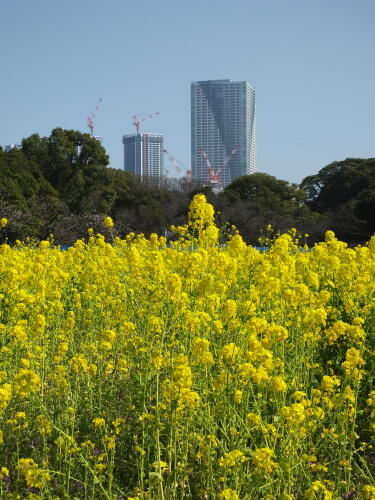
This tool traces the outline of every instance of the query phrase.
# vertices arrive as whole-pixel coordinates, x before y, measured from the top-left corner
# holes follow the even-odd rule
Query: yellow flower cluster
[[[368,243],[351,249],[328,231],[325,240],[309,249],[299,247],[295,229],[267,241],[270,247],[264,252],[246,245],[234,227],[224,243],[214,222],[214,209],[201,194],[193,198],[186,223],[174,228],[175,236],[167,245],[165,237],[129,234],[110,243],[90,228],[87,239],[78,241],[66,251],[53,246],[51,239],[35,244],[0,245],[0,465],[0,498],[155,498],[289,499],[342,498],[352,491],[356,498],[374,499],[373,468],[375,424],[374,353],[375,236]],[[108,216],[103,223],[110,233],[114,223]]]
[[[261,473],[265,472],[269,474],[278,467],[278,464],[272,460],[274,454],[271,449],[266,447],[267,448],[260,448],[256,449],[253,453],[252,462],[257,472]]]
[[[26,397],[30,392],[34,392],[39,388],[40,382],[40,377],[32,370],[25,368],[21,368],[14,378],[14,386],[15,390],[19,395],[22,398]]]
[[[346,360],[342,364],[346,374],[348,377],[358,381],[362,378],[363,374],[363,370],[360,369],[365,364],[365,360],[362,358],[359,350],[354,348],[350,348],[346,353]]]
[[[324,482],[317,480],[312,483],[309,488],[305,492],[303,497],[307,500],[314,500],[320,497],[324,500],[329,500],[333,499],[333,494],[330,488],[332,488],[332,482]],[[319,491],[323,495],[319,496]]]
[[[375,500],[375,484],[374,486],[368,485],[364,485],[362,489],[363,497],[366,500]]]
[[[203,338],[194,338],[192,344],[192,355],[194,360],[194,364],[201,365],[211,365],[215,362],[212,354],[209,350],[210,344],[208,340]]]
[[[20,471],[24,478],[28,487],[40,489],[44,487],[46,483],[51,479],[50,474],[46,471],[42,470],[38,468],[38,464],[34,462],[32,458],[22,458],[18,460],[17,469]]]
[[[239,450],[234,450],[232,451],[227,453],[223,456],[219,458],[218,462],[220,467],[236,467],[238,466],[247,460],[246,455],[245,457],[244,453]]]
[[[239,500],[239,497],[236,491],[229,488],[225,488],[227,489],[222,490],[218,496],[219,499],[228,500]]]
[[[306,418],[306,414],[305,407],[302,403],[295,403],[288,407],[286,406],[282,407],[280,413],[284,417],[286,425],[293,427],[297,427],[303,423]]]

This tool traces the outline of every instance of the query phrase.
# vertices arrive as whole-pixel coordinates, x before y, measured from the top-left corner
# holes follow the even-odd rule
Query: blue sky
[[[257,170],[296,183],[333,161],[353,157],[375,157],[375,0],[207,0],[179,2],[168,0],[134,2],[129,0],[1,0],[0,12],[1,77],[0,82],[0,144],[17,143],[34,132],[47,137],[53,128],[60,127],[88,132],[85,119],[94,109],[99,98],[104,98],[96,115],[95,134],[102,136],[113,168],[122,168],[122,135],[134,132],[131,115],[159,111],[160,115],[143,123],[143,131],[165,133],[165,146],[180,163],[190,166],[190,81],[217,79],[247,80],[256,90],[257,122]],[[173,173],[173,165],[165,166]]]

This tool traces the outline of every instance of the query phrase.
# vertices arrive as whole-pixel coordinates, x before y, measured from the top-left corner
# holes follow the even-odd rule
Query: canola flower
[[[65,252],[51,246],[50,239],[33,246],[19,243],[16,250],[6,244],[0,245],[0,498],[126,498],[143,499],[246,498],[374,498],[375,427],[374,346],[375,236],[365,245],[349,248],[331,232],[309,251],[302,250],[295,229],[274,239],[266,253],[247,246],[234,227],[226,245],[219,245],[214,210],[202,194],[193,198],[186,224],[174,228],[176,239],[167,246],[165,237],[129,234],[109,242],[89,228],[87,241],[79,240]],[[115,223],[108,216],[103,225],[110,230]]]
[[[111,229],[114,225],[112,218],[108,216],[108,217],[105,218],[103,222],[104,226],[109,229],[110,227]],[[91,230],[89,234],[92,234]]]

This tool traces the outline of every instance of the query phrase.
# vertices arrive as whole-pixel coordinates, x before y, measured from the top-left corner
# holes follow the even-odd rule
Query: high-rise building
[[[163,153],[164,145],[164,136],[160,134],[140,133],[136,133],[123,136],[124,154],[124,170],[129,171],[143,179],[148,178],[156,180],[161,179],[164,175],[164,157]]]
[[[236,82],[226,79],[191,82],[191,147],[192,177],[212,185],[216,183],[221,187],[225,187],[236,178],[248,174],[254,173],[256,168],[255,133],[255,92],[252,86],[245,81]]]

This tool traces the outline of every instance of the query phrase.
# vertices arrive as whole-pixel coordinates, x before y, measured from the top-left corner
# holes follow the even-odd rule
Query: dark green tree
[[[0,196],[3,201],[16,208],[21,210],[28,211],[35,202],[35,200],[40,198],[49,199],[58,199],[58,193],[44,177],[38,164],[24,155],[22,151],[16,150],[12,150],[8,152],[0,151]]]
[[[107,184],[105,170],[109,162],[108,156],[99,141],[88,134],[84,134],[78,131],[55,128],[50,136],[41,138],[37,133],[22,141],[22,150],[26,157],[36,162],[40,167],[45,177],[60,194],[61,198],[74,213],[83,213],[93,210],[103,212],[108,211],[114,199],[114,193],[112,189],[107,189]]]
[[[375,159],[359,159],[349,158],[340,162],[335,162],[323,168],[315,175],[307,177],[301,182],[301,188],[306,192],[308,205],[314,210],[329,217],[329,223],[335,223],[331,229],[337,232],[339,237],[351,242],[363,241],[369,238],[375,230]]]
[[[301,231],[306,231],[306,226],[317,217],[305,205],[306,193],[296,185],[264,173],[258,173],[238,178],[229,185],[220,196],[218,206],[220,210],[222,221],[236,225],[240,231],[250,243],[256,243],[260,230],[269,224],[277,231],[285,231],[295,226]]]
[[[278,179],[265,173],[255,173],[255,174],[243,176],[233,181],[225,190],[226,195],[234,199],[240,199],[244,201],[256,201],[266,207],[276,205],[285,202],[297,203],[298,204],[303,203],[306,194],[295,184],[291,184],[286,181]]]

